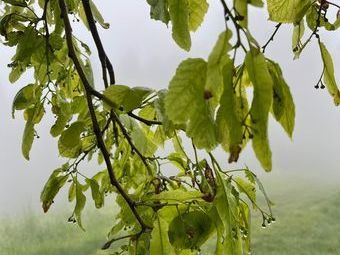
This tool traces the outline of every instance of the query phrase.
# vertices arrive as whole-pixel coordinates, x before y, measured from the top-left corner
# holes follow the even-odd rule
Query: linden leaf
[[[306,13],[312,2],[311,0],[267,0],[267,7],[269,14],[269,19],[276,22],[285,23],[299,23]]]
[[[272,166],[271,156],[271,152],[268,139],[268,116],[272,104],[273,82],[268,69],[265,57],[258,49],[252,48],[247,54],[245,60],[245,64],[248,72],[249,78],[254,87],[253,99],[250,111],[250,117],[251,115],[253,138],[252,143],[255,154],[263,167],[266,171],[270,171]]]
[[[169,0],[169,10],[170,16],[172,23],[172,34],[173,38],[178,45],[182,48],[187,51],[189,51],[191,47],[191,39],[189,29],[189,17],[188,0]]]

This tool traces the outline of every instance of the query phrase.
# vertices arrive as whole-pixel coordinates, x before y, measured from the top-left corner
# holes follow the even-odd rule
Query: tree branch
[[[234,25],[236,31],[237,39],[236,45],[233,47],[238,48],[240,45],[245,52],[246,52],[246,49],[242,43],[240,32],[240,30],[244,30],[243,29],[239,24],[228,7],[225,0],[220,0],[221,3],[223,7],[224,11],[225,23],[226,21],[226,24],[229,17],[232,21]]]
[[[274,40],[274,38],[282,24],[283,23],[279,23],[275,26],[275,30],[274,31],[268,40],[265,44],[266,45],[262,46],[262,52],[264,53],[267,47],[270,43],[270,42]]]
[[[89,0],[82,0],[82,2],[87,20],[91,33],[97,48],[102,67],[102,72],[105,88],[106,88],[110,85],[115,84],[115,77],[113,67],[105,51],[98,32],[92,12]],[[108,83],[106,70],[108,71],[110,78],[110,83],[109,85]]]
[[[145,119],[135,114],[131,111],[132,112],[128,112],[128,115],[133,118],[149,126],[156,125],[162,125],[162,122],[158,121]]]
[[[83,84],[88,105],[89,112],[91,117],[93,129],[97,140],[97,145],[103,155],[107,168],[111,184],[117,189],[119,193],[124,199],[127,203],[132,212],[139,223],[143,231],[147,229],[151,229],[152,228],[146,225],[137,211],[134,202],[125,191],[116,178],[110,159],[110,155],[107,149],[103,140],[101,132],[95,112],[95,109],[92,100],[92,94],[94,90],[87,79],[77,56],[74,48],[73,41],[72,28],[69,21],[67,7],[64,0],[59,0],[59,6],[61,11],[61,15],[64,23],[65,29],[65,34],[68,48],[69,56],[72,60]]]

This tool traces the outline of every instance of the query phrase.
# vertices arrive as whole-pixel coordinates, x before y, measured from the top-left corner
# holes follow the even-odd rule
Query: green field
[[[273,176],[264,178],[265,183],[272,198],[276,203],[274,210],[277,222],[266,229],[261,229],[261,220],[255,211],[253,221],[253,254],[262,255],[282,255],[286,254],[303,255],[323,255],[340,254],[340,223],[338,219],[340,215],[340,185],[336,178],[316,177],[306,179],[289,176],[282,177]],[[105,240],[105,236],[109,226],[113,224],[113,209],[97,213],[89,212],[84,218],[84,223],[86,227],[86,232],[82,231],[73,224],[66,223],[69,210],[60,208],[46,215],[30,212],[17,217],[3,217],[0,221],[0,255],[91,255],[110,254],[98,250]],[[205,255],[211,245],[207,245]],[[208,253],[213,255],[213,250]]]

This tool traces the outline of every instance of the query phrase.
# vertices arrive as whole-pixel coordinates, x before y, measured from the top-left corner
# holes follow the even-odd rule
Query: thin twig
[[[131,234],[123,236],[117,238],[113,238],[104,244],[101,249],[104,250],[108,249],[109,247],[110,249],[111,244],[114,242],[125,239],[130,238],[136,237],[137,238],[143,233],[141,232],[140,232],[136,234]]]
[[[133,118],[149,126],[156,125],[162,125],[162,122],[158,121],[145,119],[137,115],[132,112],[128,112],[128,115]]]
[[[267,47],[270,43],[272,41],[273,41],[275,36],[280,28],[282,24],[283,23],[279,23],[275,26],[275,30],[274,31],[268,40],[265,44],[266,45],[262,46],[262,52],[264,53]]]

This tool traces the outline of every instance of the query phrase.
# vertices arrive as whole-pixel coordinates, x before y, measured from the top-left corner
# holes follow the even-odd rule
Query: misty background
[[[238,161],[241,166],[246,164],[266,181],[271,180],[279,183],[282,176],[288,175],[301,180],[316,193],[320,187],[316,184],[329,182],[333,185],[340,185],[340,162],[339,158],[340,146],[340,109],[334,106],[332,99],[326,90],[316,90],[314,86],[318,80],[322,71],[322,64],[318,46],[314,37],[299,59],[294,61],[291,47],[292,25],[283,25],[266,51],[266,56],[280,63],[286,80],[290,86],[296,105],[296,124],[293,141],[288,138],[281,127],[272,118],[269,129],[271,146],[273,154],[273,171],[268,174],[261,169],[249,145]],[[224,30],[223,11],[218,1],[209,1],[210,7],[204,23],[196,33],[192,34],[192,50],[188,53],[180,49],[171,39],[171,30],[162,23],[149,19],[149,6],[146,1],[134,0],[115,1],[103,0],[96,3],[110,26],[110,30],[99,29],[107,53],[113,63],[118,84],[133,86],[147,86],[157,89],[166,88],[180,62],[189,57],[201,57],[206,59],[220,33]],[[8,79],[9,70],[7,66],[13,53],[13,49],[0,46],[1,57],[0,64],[0,215],[15,215],[30,210],[41,212],[39,201],[40,192],[51,171],[59,167],[65,160],[58,156],[56,139],[52,138],[48,132],[54,120],[50,116],[45,118],[37,129],[41,139],[35,139],[29,163],[21,154],[21,142],[24,124],[21,112],[16,112],[16,119],[11,119],[11,104],[17,91],[32,81],[30,74],[25,75],[15,84],[9,84]],[[265,43],[274,30],[275,23],[267,22],[268,16],[264,9],[250,8],[250,30],[261,45]],[[321,33],[321,38],[325,43],[333,57],[336,73],[340,76],[340,37],[338,32]],[[100,66],[95,49],[87,31],[74,22],[76,34],[91,46],[93,54],[93,67],[98,75],[98,88],[102,89],[100,77]],[[67,196],[59,196],[57,206],[66,202]],[[227,155],[219,152],[219,160],[227,162]],[[102,168],[93,169],[93,173]],[[289,188],[290,184],[286,182],[285,186]]]

